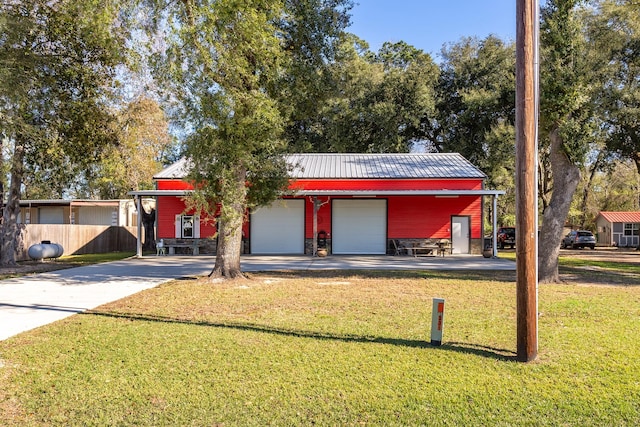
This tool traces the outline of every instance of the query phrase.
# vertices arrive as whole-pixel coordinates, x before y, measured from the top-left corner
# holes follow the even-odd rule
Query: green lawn
[[[640,286],[542,285],[539,290],[539,360],[527,364],[515,362],[516,324],[514,272],[464,273],[325,272],[300,274],[292,273],[254,275],[247,281],[210,285],[188,280],[174,281],[81,315],[0,342],[0,425],[147,425],[160,426],[367,425],[640,426]],[[430,346],[431,304],[434,297],[446,298],[444,342],[441,347]]]

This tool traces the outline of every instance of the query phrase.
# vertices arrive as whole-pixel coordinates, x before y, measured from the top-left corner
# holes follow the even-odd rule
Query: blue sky
[[[356,0],[357,4],[352,10],[352,24],[347,30],[368,42],[372,51],[377,51],[385,41],[397,42],[402,40],[431,54],[435,60],[439,61],[439,53],[444,43],[454,43],[467,36],[476,36],[481,39],[491,34],[497,35],[504,40],[515,40],[516,23],[515,18],[516,0]]]

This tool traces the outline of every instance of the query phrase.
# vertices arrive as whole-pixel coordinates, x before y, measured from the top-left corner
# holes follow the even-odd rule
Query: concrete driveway
[[[209,273],[214,263],[214,256],[187,257],[183,256],[156,256],[125,260],[39,274],[0,281],[0,341],[17,334],[111,302],[177,278],[201,276]],[[480,256],[420,257],[395,256],[330,256],[322,259],[306,256],[248,256],[242,257],[242,269],[248,272],[286,270],[373,270],[377,269],[392,270],[515,270],[515,262],[501,259],[486,259]]]

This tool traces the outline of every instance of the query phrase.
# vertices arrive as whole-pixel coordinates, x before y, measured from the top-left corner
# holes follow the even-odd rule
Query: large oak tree
[[[558,257],[564,224],[586,160],[590,145],[596,135],[597,119],[594,109],[594,79],[598,74],[599,63],[590,50],[587,41],[584,20],[580,18],[579,0],[549,0],[543,8],[541,25],[540,136],[540,151],[549,161],[553,183],[550,200],[544,210],[539,242],[539,282],[545,283],[558,281]]]
[[[189,178],[197,190],[187,201],[189,207],[216,217],[218,232],[218,247],[216,261],[210,277],[236,278],[242,276],[240,265],[242,226],[248,209],[267,204],[283,193],[288,183],[288,170],[283,155],[287,147],[282,133],[293,110],[284,107],[281,90],[298,88],[310,84],[312,78],[298,74],[296,79],[286,80],[292,70],[302,74],[315,71],[313,64],[318,59],[316,46],[329,43],[323,29],[346,26],[346,11],[351,3],[345,0],[205,0],[155,1],[155,16],[163,17],[153,29],[166,32],[166,49],[158,50],[155,59],[159,77],[174,99],[184,127],[189,129],[185,142],[185,154],[189,163]],[[306,56],[310,67],[299,67],[292,59]],[[298,103],[305,94],[297,94]]]
[[[6,161],[10,182],[3,213],[0,262],[4,265],[14,264],[18,231],[17,220],[25,173],[38,174],[60,189],[99,156],[104,146],[113,141],[111,118],[106,104],[115,66],[122,61],[122,31],[116,24],[119,6],[112,1],[27,0],[18,2],[3,2],[0,6],[0,28],[0,137],[5,145],[3,152],[10,153]]]

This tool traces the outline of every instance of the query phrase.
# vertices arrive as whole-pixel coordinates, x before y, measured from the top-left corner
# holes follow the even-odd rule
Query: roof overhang
[[[291,196],[343,196],[341,197],[350,196],[370,197],[385,196],[433,196],[448,197],[471,196],[496,196],[504,195],[506,191],[498,190],[452,190],[444,189],[442,190],[299,190],[292,193]],[[193,190],[141,190],[139,191],[132,191],[127,194],[137,197],[174,196],[179,197],[187,196],[193,193]]]
[[[131,191],[126,194],[136,197],[146,197],[169,196],[186,196],[192,194],[194,190],[140,190],[136,191]]]
[[[444,197],[467,196],[495,196],[504,195],[506,191],[496,190],[452,190],[445,189],[441,190],[302,190],[292,193],[297,196],[360,196],[364,197],[385,196],[439,196]]]
[[[20,200],[19,204],[22,207],[38,207],[61,206],[79,207],[83,206],[88,207],[116,207],[120,205],[121,200],[117,199],[109,200],[100,200],[78,199],[52,199],[48,200],[42,199],[44,200]]]

